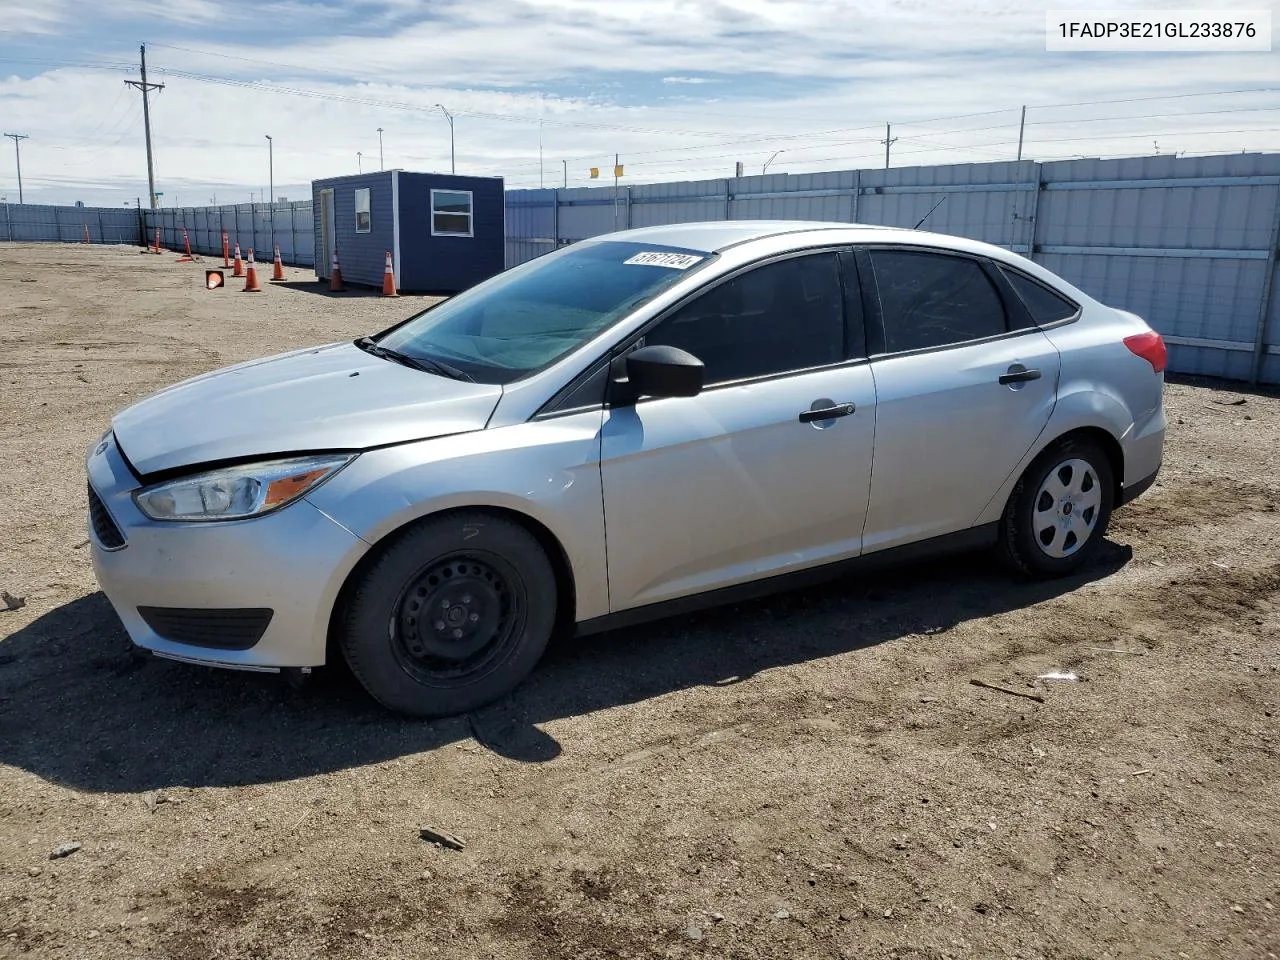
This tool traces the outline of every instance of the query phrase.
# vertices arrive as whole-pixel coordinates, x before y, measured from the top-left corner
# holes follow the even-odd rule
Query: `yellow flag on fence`
[[[619,164],[615,165],[614,172],[614,177],[622,177],[624,170],[623,165]]]
[[[599,178],[599,167],[591,167],[590,170],[590,178],[595,179]]]

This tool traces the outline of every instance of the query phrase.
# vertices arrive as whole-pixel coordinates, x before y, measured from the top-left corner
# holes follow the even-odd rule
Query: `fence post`
[[[290,233],[291,265],[298,266],[299,262],[296,223],[296,205],[293,201],[289,203],[290,225]]]
[[[1042,165],[1038,162],[1032,162],[1032,168],[1034,172],[1034,181],[1032,185],[1033,190],[1030,211],[1028,218],[1030,222],[1029,227],[1029,234],[1027,244],[1027,257],[1034,262],[1036,249],[1037,236],[1039,232],[1038,209],[1040,195],[1044,188],[1044,184],[1042,176]]]
[[[6,199],[5,204],[5,211],[7,234],[7,238],[10,243],[13,239],[13,233],[10,212],[10,206]]]
[[[861,169],[854,171],[854,179],[851,209],[851,222],[858,223],[858,209],[861,191]]]
[[[1270,309],[1274,294],[1274,278],[1280,257],[1280,187],[1276,187],[1277,198],[1272,218],[1273,223],[1269,243],[1269,250],[1264,269],[1263,287],[1255,337],[1250,383],[1257,384],[1261,376],[1266,354],[1266,335]]]

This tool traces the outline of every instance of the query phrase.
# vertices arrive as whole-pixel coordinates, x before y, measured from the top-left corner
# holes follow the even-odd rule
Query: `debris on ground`
[[[79,842],[69,842],[60,845],[50,852],[49,857],[50,861],[67,857],[81,849],[83,845]]]
[[[465,840],[429,826],[422,826],[419,830],[421,840],[438,844],[444,847],[459,851],[463,850],[465,846]]]
[[[1051,671],[1037,676],[1037,680],[1044,680],[1074,682],[1080,679],[1074,672],[1066,671]]]
[[[0,591],[0,602],[2,602],[6,610],[12,611],[20,609],[26,605],[26,598],[23,596],[16,596],[11,594],[6,591]]]
[[[1088,647],[1087,649],[1098,652],[1139,656],[1145,656],[1144,651],[1136,651],[1117,648],[1099,647]]]
[[[976,678],[971,678],[969,682],[973,685],[984,688],[1035,701],[1041,703],[1045,702],[1042,695],[1020,691],[1004,686],[986,681]]]

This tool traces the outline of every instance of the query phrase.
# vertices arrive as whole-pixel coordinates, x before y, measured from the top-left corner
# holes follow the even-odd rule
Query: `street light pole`
[[[456,175],[456,160],[454,134],[454,116],[441,104],[434,104],[439,108],[449,122],[450,130],[451,173]]]
[[[23,204],[23,193],[20,160],[20,140],[29,138],[28,135],[4,133],[5,137],[13,139],[15,146],[15,155],[17,171],[17,177],[19,192],[19,204]]]
[[[777,150],[764,164],[762,170],[762,175],[766,173],[769,166],[771,165],[778,155],[779,155],[786,150]]]
[[[268,209],[270,220],[270,239],[273,251],[275,246],[274,237],[274,201],[273,158],[273,139],[271,135],[264,135],[268,142],[269,152],[269,200]]]
[[[379,138],[379,161],[380,165],[379,167],[380,171],[384,169],[383,142],[383,128],[379,127],[377,130]]]
[[[362,173],[362,152],[357,150],[358,168],[358,173]]]

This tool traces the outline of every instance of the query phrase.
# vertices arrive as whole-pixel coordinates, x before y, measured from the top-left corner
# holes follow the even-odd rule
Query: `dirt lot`
[[[327,296],[299,280],[256,296],[202,289],[199,268],[127,249],[0,245],[0,587],[28,602],[0,620],[0,957],[435,957],[1250,958],[1280,955],[1280,737],[1280,399],[1218,385],[1169,385],[1170,437],[1161,484],[1115,517],[1103,559],[1081,576],[1047,585],[1016,583],[983,557],[917,567],[553,647],[547,661],[514,698],[477,716],[432,723],[402,721],[377,709],[338,668],[296,693],[277,678],[198,669],[136,655],[95,583],[85,548],[83,454],[115,409],[185,376],[257,355],[376,331],[423,301]],[[460,853],[419,840],[424,822],[466,838]],[[1044,695],[1044,704],[970,685],[973,677]],[[1053,669],[1076,671],[1079,683],[1034,680]],[[81,849],[56,861],[50,851],[70,841]]]

